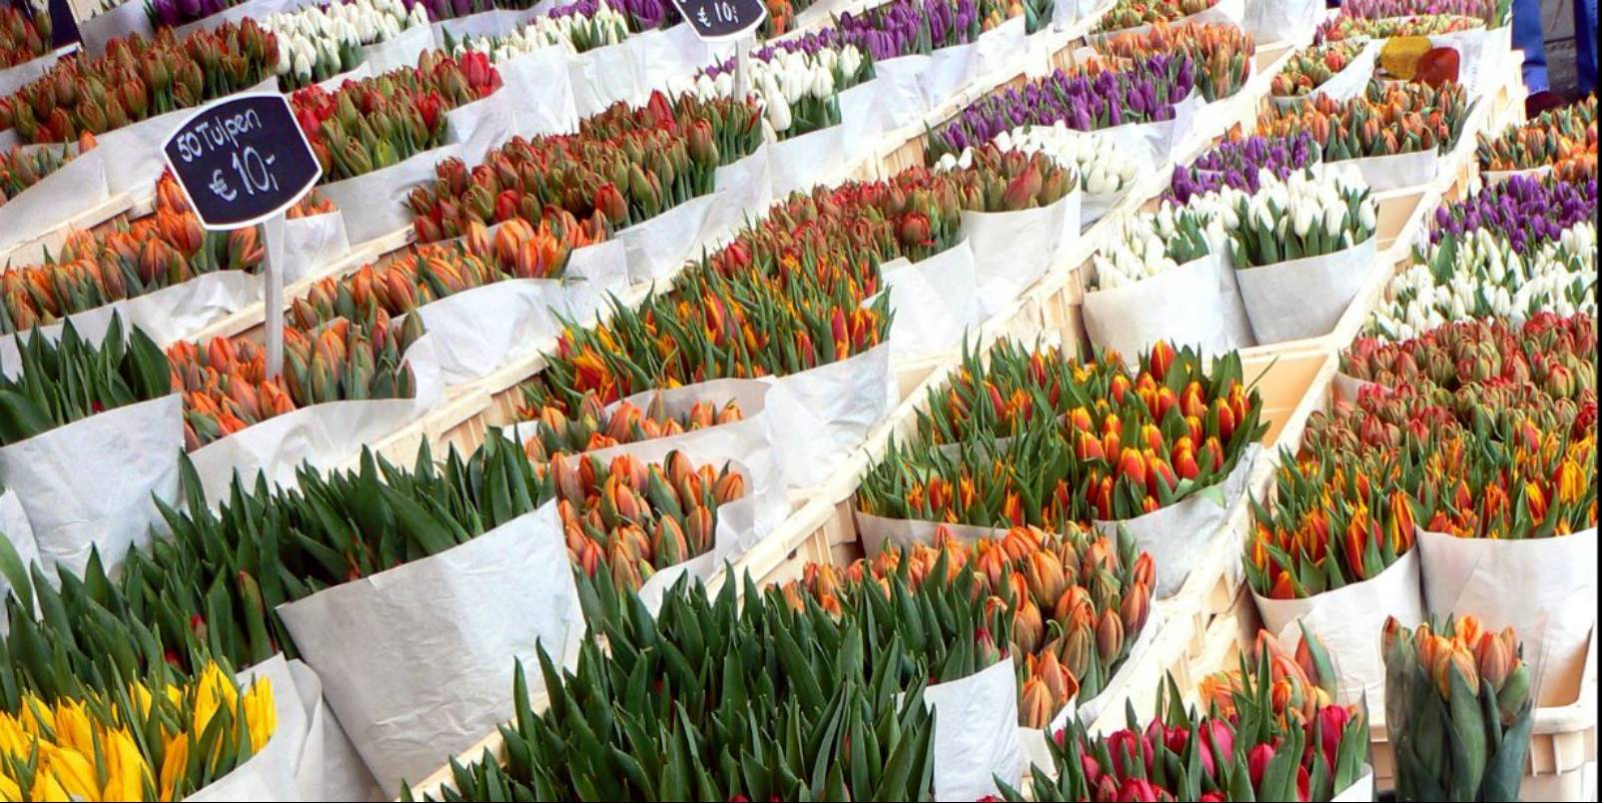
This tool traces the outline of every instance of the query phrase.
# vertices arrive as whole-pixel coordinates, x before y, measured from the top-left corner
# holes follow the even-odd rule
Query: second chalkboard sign
[[[705,41],[723,41],[741,37],[753,31],[767,16],[766,6],[762,0],[673,0],[674,5],[699,37]]]
[[[295,118],[285,97],[275,93],[234,95],[202,109],[184,121],[163,145],[166,160],[203,225],[209,229],[233,229],[256,224],[289,208],[314,186],[322,174],[320,165]]]

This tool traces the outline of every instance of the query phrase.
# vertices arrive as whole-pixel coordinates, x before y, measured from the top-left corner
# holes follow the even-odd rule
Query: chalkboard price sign
[[[721,41],[739,38],[753,31],[767,15],[766,6],[762,0],[673,0],[676,7],[702,41]]]
[[[321,168],[293,114],[286,98],[274,92],[235,95],[203,108],[183,122],[164,144],[164,156],[197,215],[206,229],[233,229],[253,225],[285,211],[313,187],[321,175]]]

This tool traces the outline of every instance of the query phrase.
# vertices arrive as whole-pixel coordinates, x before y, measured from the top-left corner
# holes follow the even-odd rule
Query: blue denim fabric
[[[1578,87],[1580,94],[1585,95],[1599,90],[1600,66],[1597,39],[1600,27],[1600,0],[1574,0],[1574,18],[1577,35],[1576,45],[1577,49]]]
[[[1528,93],[1534,93],[1547,90],[1549,86],[1542,20],[1539,0],[1513,0],[1512,46],[1524,51],[1523,77]],[[1579,5],[1584,0],[1577,0]]]

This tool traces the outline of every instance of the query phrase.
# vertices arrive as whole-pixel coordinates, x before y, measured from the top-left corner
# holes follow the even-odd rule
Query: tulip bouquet
[[[0,151],[0,206],[21,194],[47,176],[60,169],[78,155],[95,147],[95,140],[92,134],[85,132],[79,138],[77,152],[67,145],[34,147],[25,152],[19,146],[13,146],[9,153]]]
[[[448,111],[486,97],[501,86],[501,77],[483,53],[468,52],[455,59],[436,52],[425,52],[416,68],[405,68],[359,81],[347,81],[333,94],[316,85],[296,91],[290,99],[297,118],[323,168],[323,183],[352,178],[390,166],[445,143]]]
[[[1143,728],[1129,709],[1126,728],[1095,738],[1077,719],[1055,735],[1050,748],[1056,773],[1035,769],[1029,799],[1009,787],[1004,790],[1007,801],[1329,801],[1362,779],[1369,739],[1367,716],[1361,707],[1332,703],[1330,689],[1321,687],[1334,676],[1330,655],[1316,642],[1304,642],[1294,660],[1263,637],[1257,662],[1243,657],[1233,676],[1204,680],[1207,713],[1183,707],[1180,690],[1171,675],[1160,689],[1156,716]]]
[[[172,537],[154,540],[150,552],[131,551],[117,577],[108,576],[97,556],[89,564],[83,580],[54,591],[41,582],[33,585],[49,604],[85,615],[48,626],[70,636],[88,656],[124,657],[129,643],[158,652],[166,661],[156,664],[192,674],[203,674],[207,656],[239,666],[255,665],[281,653],[292,659],[299,654],[275,608],[328,588],[440,553],[536,509],[554,495],[549,479],[537,476],[517,445],[495,434],[466,459],[454,452],[438,465],[424,447],[414,468],[397,467],[365,451],[357,469],[323,474],[306,467],[299,471],[296,490],[270,489],[264,479],[251,484],[236,476],[223,503],[209,508],[188,458],[179,461],[187,497],[184,511],[159,503]],[[11,640],[33,639],[13,626]]]
[[[1462,237],[1447,237],[1414,254],[1410,265],[1391,279],[1384,305],[1374,311],[1366,327],[1370,332],[1395,340],[1409,340],[1452,321],[1493,316],[1504,319],[1527,317],[1546,310],[1568,317],[1579,312],[1596,316],[1598,304],[1592,289],[1599,273],[1598,235],[1592,223],[1584,220],[1562,231],[1558,241],[1527,248],[1525,255],[1515,251],[1509,239],[1498,230],[1481,227]]]
[[[1426,14],[1395,17],[1359,17],[1346,14],[1339,14],[1323,21],[1317,29],[1315,40],[1317,44],[1339,41],[1391,40],[1404,38],[1436,36],[1483,29],[1486,22],[1474,17],[1451,14]]]
[[[1104,196],[1122,192],[1134,182],[1140,165],[1139,160],[1121,148],[1110,138],[1084,134],[1068,128],[1062,119],[1050,125],[1028,125],[998,134],[992,143],[999,152],[1019,151],[1028,154],[1042,153],[1057,165],[1071,170],[1079,179],[1080,188],[1090,194]],[[974,149],[971,145],[960,156],[948,151],[936,163],[937,170],[968,169],[974,164]]]
[[[1565,317],[1540,312],[1519,326],[1496,320],[1474,320],[1449,324],[1408,341],[1388,342],[1362,337],[1342,356],[1342,371],[1355,379],[1375,382],[1394,390],[1401,388],[1441,388],[1453,394],[1471,386],[1537,386],[1552,400],[1580,399],[1579,392],[1598,390],[1591,380],[1597,356],[1595,321],[1588,315]]]
[[[666,594],[655,620],[642,605],[625,606],[593,631],[606,637],[610,651],[587,637],[575,672],[560,670],[541,648],[541,670],[551,705],[536,714],[521,664],[515,672],[513,721],[500,729],[510,761],[504,766],[488,753],[479,763],[453,766],[452,783],[440,793],[444,800],[536,797],[573,798],[589,794],[612,799],[653,798],[749,801],[819,799],[869,801],[930,799],[936,754],[932,712],[923,699],[925,686],[969,676],[1000,658],[996,645],[1009,640],[1009,621],[1002,610],[985,611],[971,573],[949,578],[945,571],[928,574],[918,585],[898,574],[879,584],[858,584],[833,613],[806,595],[757,590],[748,578],[742,603],[735,583],[725,583],[716,597],[683,581]],[[813,740],[808,736],[833,733],[844,737]],[[702,746],[693,752],[672,747],[680,744]],[[716,761],[741,754],[745,761]],[[660,665],[662,654],[677,658]]]
[[[48,8],[29,2],[27,11],[19,7],[9,6],[0,10],[0,69],[17,66],[44,55],[52,49],[52,26]]]
[[[548,395],[572,403],[594,390],[605,404],[644,390],[716,379],[790,375],[863,353],[886,341],[890,323],[887,299],[880,292],[879,264],[902,255],[916,261],[949,249],[961,240],[959,188],[953,177],[920,169],[904,172],[890,182],[854,183],[792,196],[722,249],[680,273],[670,294],[650,296],[638,309],[616,304],[610,322],[590,329],[568,328],[546,370],[533,381]]]
[[[831,37],[824,34],[811,34],[806,37],[764,47],[754,52],[750,65],[749,83],[762,98],[767,124],[781,140],[834,126],[841,122],[839,93],[873,77],[872,64],[864,58],[856,46],[848,44],[837,48],[824,45]],[[703,69],[682,91],[693,91],[704,101],[732,95],[735,63],[733,59]]]
[[[845,12],[837,19],[835,27],[843,44],[853,45],[877,62],[908,55],[928,55],[934,50],[976,42],[984,29],[984,0],[893,0],[857,13]]]
[[[1104,12],[1099,21],[1097,31],[1114,31],[1166,22],[1173,22],[1192,15],[1200,13],[1214,7],[1219,0],[1118,0],[1112,8]]]
[[[1118,71],[1096,66],[1086,72],[1068,73],[1060,70],[1017,89],[1010,87],[1005,93],[988,95],[965,108],[956,118],[927,135],[926,157],[932,164],[948,153],[961,154],[964,149],[991,140],[1022,125],[1049,126],[1061,121],[1074,130],[1089,131],[1123,125],[1173,120],[1174,106],[1192,94],[1198,72],[1190,55],[1182,54],[1175,56],[1157,55]]]
[[[579,0],[550,10],[549,14],[536,17],[521,27],[505,35],[468,37],[447,47],[454,55],[467,51],[477,51],[489,54],[497,63],[552,47],[561,47],[573,53],[582,53],[622,42],[629,36],[629,23],[623,12],[605,0]]]
[[[192,212],[158,209],[155,215],[129,224],[117,224],[112,230],[98,235],[82,230],[70,232],[54,260],[40,265],[6,269],[0,273],[0,334],[25,331],[35,326],[59,323],[64,317],[180,284],[217,271],[255,271],[266,258],[255,227],[222,232],[205,232]]]
[[[965,169],[944,174],[956,183],[958,196],[963,209],[976,212],[1010,212],[1051,206],[1074,190],[1079,181],[1073,170],[1062,166],[1043,153],[1004,149],[984,143],[980,148],[966,149],[965,154],[969,163]],[[919,175],[922,171],[916,168],[909,171],[907,175]]]
[[[536,224],[563,210],[580,220],[585,240],[595,240],[654,217],[690,199],[712,193],[715,170],[754,152],[762,137],[757,105],[720,97],[707,102],[687,93],[670,102],[663,93],[654,93],[646,105],[633,109],[621,103],[583,122],[579,135],[517,137],[486,155],[485,163],[471,170],[455,157],[439,163],[435,184],[414,189],[408,202],[416,216],[414,224],[418,240],[425,243],[465,235],[473,222],[489,225],[517,218]],[[559,223],[568,231],[566,215]]]
[[[392,317],[400,317],[430,303],[464,291],[512,279],[560,279],[573,249],[591,244],[580,226],[562,210],[556,210],[536,228],[516,218],[499,226],[493,240],[481,223],[473,222],[461,243],[417,245],[379,267],[368,263],[356,272],[342,277],[328,277],[315,283],[304,298],[294,300],[287,321],[293,326],[308,330],[336,318],[359,320],[379,310]],[[553,227],[551,220],[567,220]]]
[[[859,559],[844,570],[827,564],[807,564],[800,582],[789,582],[782,591],[789,599],[805,593],[827,611],[841,612],[842,601],[855,599],[860,585],[889,586],[891,578],[904,577],[917,586],[938,571],[953,579],[968,569],[988,610],[1006,610],[1012,618],[1012,641],[1002,649],[1022,658],[1018,721],[1023,728],[1042,729],[1073,699],[1083,702],[1097,696],[1126,659],[1149,614],[1153,581],[1152,559],[1123,534],[1117,541],[1072,527],[1062,536],[1031,527],[1015,527],[1000,537],[961,541],[943,526],[936,531],[933,546],[888,547],[873,559]]]
[[[1200,356],[1188,348],[1179,353],[1161,341],[1134,379],[1117,356],[1103,354],[1093,366],[1049,369],[1046,358],[1006,346],[992,351],[988,368],[981,367],[977,356],[967,356],[965,369],[945,392],[933,392],[918,432],[935,434],[912,446],[893,444],[886,457],[870,469],[859,489],[859,509],[877,516],[993,527],[1031,524],[1052,529],[1071,523],[1126,519],[1150,512],[1225,479],[1250,443],[1262,437],[1260,397],[1243,386],[1239,357],[1221,358],[1205,373]]]
[[[403,0],[343,0],[325,5],[310,5],[297,10],[270,14],[260,20],[262,27],[277,36],[279,43],[277,70],[281,86],[288,91],[327,80],[356,68],[365,58],[363,47],[394,38],[404,30],[430,23],[421,5],[413,5],[409,10]]]
[[[1292,98],[1308,96],[1316,89],[1351,65],[1365,49],[1366,43],[1355,38],[1328,42],[1295,52],[1271,82],[1271,95],[1278,98]]]
[[[1583,182],[1598,175],[1599,103],[1595,94],[1585,100],[1560,109],[1545,111],[1535,119],[1511,126],[1494,139],[1478,132],[1478,160],[1481,170],[1501,172],[1534,170],[1550,166],[1563,180]]]
[[[192,32],[180,40],[170,29],[160,29],[153,40],[134,37],[107,42],[105,54],[95,59],[77,58],[60,61],[47,73],[0,102],[0,130],[13,127],[27,143],[72,142],[85,132],[98,135],[177,109],[190,108],[253,86],[272,76],[278,60],[278,39],[249,18],[238,25],[228,23],[214,29]]]
[[[5,761],[0,768],[0,796],[19,801],[182,801],[234,770],[264,748],[276,729],[274,692],[268,679],[259,678],[246,690],[214,662],[194,680],[177,682],[159,666],[133,679],[78,693],[65,691],[83,684],[70,682],[58,692],[46,692],[56,679],[34,680],[45,690],[20,692],[13,688],[0,718],[0,732],[7,746]],[[51,670],[27,666],[6,671],[24,679],[26,670]]]
[[[1508,25],[1511,12],[1511,0],[1359,0],[1342,4],[1341,16],[1366,19],[1391,19],[1421,15],[1452,15],[1478,19],[1490,28]]]
[[[657,572],[713,550],[719,507],[747,495],[744,477],[727,465],[720,469],[710,464],[696,465],[682,452],[672,451],[661,462],[649,464],[627,453],[606,461],[585,454],[572,459],[554,453],[548,466],[536,466],[536,476],[550,475],[555,487],[560,517],[571,562],[580,575],[582,600],[598,594],[603,600],[624,602],[619,593],[635,592]],[[607,604],[586,607],[593,617],[613,608]]]
[[[1339,171],[1316,177],[1310,170],[1292,172],[1284,182],[1261,168],[1258,191],[1249,193],[1228,186],[1211,195],[1194,196],[1188,206],[1210,212],[1218,217],[1229,240],[1229,251],[1236,268],[1253,268],[1344,251],[1368,240],[1376,233],[1376,210],[1368,188]]]
[[[0,377],[0,446],[16,443],[107,410],[165,396],[172,391],[167,379],[168,362],[154,342],[137,327],[125,335],[120,317],[114,314],[99,347],[82,338],[69,320],[65,325],[58,342],[43,336],[33,336],[20,345],[20,366],[15,378]]]
[[[1323,161],[1330,163],[1349,159],[1430,151],[1447,152],[1458,139],[1467,111],[1467,94],[1461,85],[1450,83],[1434,88],[1424,84],[1388,84],[1372,81],[1362,96],[1339,102],[1322,95],[1294,108],[1266,107],[1259,116],[1258,134],[1287,137],[1309,132],[1320,148]]]
[[[1261,177],[1266,172],[1276,180],[1286,181],[1295,173],[1301,173],[1319,161],[1320,153],[1309,133],[1302,132],[1288,137],[1255,136],[1222,142],[1194,160],[1190,166],[1176,166],[1168,196],[1185,205],[1195,196],[1217,192],[1227,187],[1252,195],[1258,194],[1262,188]]]
[[[1196,211],[1166,203],[1156,213],[1142,213],[1128,223],[1118,241],[1108,248],[1093,253],[1094,276],[1086,284],[1089,291],[1105,290],[1133,284],[1207,256],[1210,252],[1210,243],[1223,241],[1225,235],[1218,220]]]
[[[661,395],[654,396],[644,410],[629,401],[620,402],[610,414],[594,392],[584,396],[572,407],[558,400],[543,396],[532,387],[517,415],[520,420],[534,422],[535,431],[525,443],[525,449],[531,460],[544,464],[558,453],[576,454],[671,436],[740,421],[745,417],[738,403],[732,399],[720,405],[710,400],[697,401],[684,415],[674,416],[664,410]]]
[[[1211,102],[1233,96],[1251,76],[1256,49],[1253,35],[1234,25],[1214,24],[1186,24],[1172,27],[1161,20],[1146,31],[1127,33],[1099,40],[1094,46],[1100,53],[1137,62],[1145,61],[1156,55],[1187,55],[1198,68],[1196,83],[1203,98]]]
[[[1428,623],[1411,630],[1389,617],[1382,635],[1382,654],[1386,669],[1387,724],[1395,756],[1397,790],[1401,799],[1424,801],[1517,801],[1529,747],[1534,701],[1531,669],[1524,661],[1513,628],[1497,633],[1484,630],[1474,617],[1464,616],[1438,624]]]
[[[1508,239],[1513,250],[1522,254],[1561,240],[1565,232],[1578,224],[1596,220],[1599,208],[1599,184],[1596,177],[1580,184],[1515,175],[1508,180],[1486,187],[1462,201],[1441,205],[1435,211],[1430,229],[1430,241],[1437,244],[1446,238],[1469,238],[1477,229],[1486,228],[1496,230]]]
[[[419,316],[407,316],[401,324],[392,324],[384,311],[371,309],[358,322],[336,317],[310,329],[285,326],[283,373],[278,377],[267,378],[265,349],[252,342],[218,337],[203,345],[181,340],[169,347],[167,356],[171,364],[171,387],[184,395],[184,431],[186,448],[191,451],[272,417],[315,404],[344,400],[408,398],[415,394],[413,371],[403,355],[423,333]]]

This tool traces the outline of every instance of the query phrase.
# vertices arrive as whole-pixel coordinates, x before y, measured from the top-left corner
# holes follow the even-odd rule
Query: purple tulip
[[[1598,215],[1599,185],[1596,177],[1584,183],[1563,182],[1552,178],[1541,179],[1517,175],[1495,185],[1487,186],[1471,198],[1441,206],[1436,210],[1430,234],[1433,244],[1445,237],[1462,237],[1483,227],[1502,232],[1509,240],[1514,251],[1520,254],[1558,239],[1563,231],[1580,222],[1593,220]]]
[[[1168,196],[1183,205],[1193,196],[1215,192],[1225,186],[1252,194],[1259,190],[1260,169],[1267,169],[1279,179],[1284,180],[1295,171],[1308,167],[1317,161],[1318,152],[1311,136],[1305,132],[1290,138],[1255,136],[1244,140],[1222,143],[1199,157],[1188,167],[1176,166]]]

